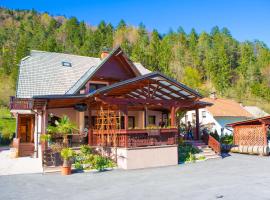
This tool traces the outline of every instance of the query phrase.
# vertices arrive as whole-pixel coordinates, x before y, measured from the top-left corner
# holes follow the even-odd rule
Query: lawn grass
[[[11,139],[15,132],[16,127],[16,123],[15,118],[13,118],[11,114],[9,109],[6,107],[2,107],[4,106],[0,107],[0,134],[1,138],[0,143],[2,143],[3,141],[5,144],[9,141],[5,141],[5,143],[4,140],[8,140]]]

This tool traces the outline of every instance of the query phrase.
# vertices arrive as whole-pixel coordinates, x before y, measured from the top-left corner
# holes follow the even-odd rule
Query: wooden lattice
[[[114,110],[110,110],[110,108],[109,108],[105,110],[101,107],[97,114],[95,129],[96,129],[99,136],[100,141],[99,145],[104,146],[108,146],[108,144],[110,144],[109,146],[116,146],[117,132],[120,128],[120,119],[121,117],[120,112],[118,112]]]
[[[250,146],[262,146],[266,143],[265,140],[266,139],[265,135],[265,131],[263,126],[261,125],[245,125],[241,126],[238,126],[234,127],[234,143],[235,145]]]

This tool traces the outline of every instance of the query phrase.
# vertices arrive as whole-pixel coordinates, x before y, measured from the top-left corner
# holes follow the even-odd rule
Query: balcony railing
[[[106,133],[101,134],[101,131],[97,130],[93,130],[93,143],[95,146],[99,146],[114,147],[112,146],[121,147],[131,148],[136,147],[157,146],[166,145],[173,145],[177,144],[177,138],[178,132],[176,128],[163,128],[159,129],[141,129],[119,130],[111,130]]]
[[[30,99],[24,99],[16,98],[13,96],[11,97],[10,98],[10,109],[13,110],[31,110],[33,107],[33,101]]]

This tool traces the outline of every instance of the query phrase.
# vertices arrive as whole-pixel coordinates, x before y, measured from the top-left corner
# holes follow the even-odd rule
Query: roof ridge
[[[81,57],[88,58],[97,59],[102,60],[100,58],[96,57],[85,56],[74,54],[69,53],[55,52],[45,51],[32,49],[31,51],[30,49],[30,54],[32,54],[32,52],[35,53],[44,53],[59,54],[71,56]]]

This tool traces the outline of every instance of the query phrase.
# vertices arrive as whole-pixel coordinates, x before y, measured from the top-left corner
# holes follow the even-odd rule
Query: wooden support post
[[[148,110],[147,106],[145,106],[144,111],[144,127],[145,129],[148,125]]]
[[[124,118],[124,129],[127,130],[128,128],[128,111],[127,106],[124,106],[122,112],[123,110]]]
[[[90,104],[88,104],[88,122],[89,126],[88,131],[88,145],[93,146],[93,134],[92,127],[93,129],[92,124],[92,114]]]
[[[124,129],[127,130],[128,130],[128,109],[127,105],[123,105],[120,110],[121,110],[124,116]],[[126,133],[124,136],[124,147],[127,148],[128,146],[128,136]]]
[[[174,105],[173,107],[172,105],[170,114],[171,118],[171,124],[169,125],[173,126],[176,126],[176,110]]]
[[[199,128],[199,109],[196,109],[195,111],[196,115],[196,119],[195,124],[196,122],[195,133],[195,139],[198,140],[200,139],[199,130],[200,126]]]
[[[47,132],[48,118],[47,107],[47,103],[46,101],[44,107],[43,105],[42,114],[42,123],[41,132],[42,130],[41,134],[46,134]]]

